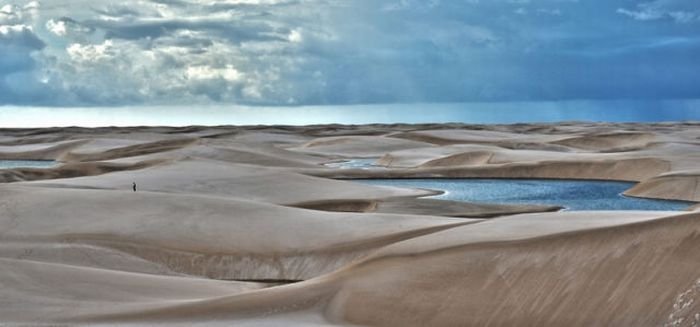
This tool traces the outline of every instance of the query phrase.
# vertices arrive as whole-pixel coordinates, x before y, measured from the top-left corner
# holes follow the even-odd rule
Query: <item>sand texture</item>
[[[466,125],[263,126],[0,129],[0,160],[58,160],[57,167],[0,169],[0,326],[70,325],[170,326],[698,326],[700,316],[700,205],[685,211],[561,211],[555,206],[466,203],[425,198],[436,191],[373,186],[351,181],[356,178],[534,178],[624,180],[638,183],[624,194],[650,198],[700,201],[700,124],[688,123],[639,124],[562,123],[558,124]],[[325,165],[347,159],[376,158],[376,166],[349,168]]]

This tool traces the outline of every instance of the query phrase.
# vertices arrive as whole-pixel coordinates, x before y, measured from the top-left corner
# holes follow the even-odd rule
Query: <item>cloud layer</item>
[[[102,0],[0,1],[0,104],[53,106],[229,103],[274,105],[486,101],[524,101],[627,98],[642,99],[700,98],[700,10],[694,0],[618,0],[604,1],[552,0],[220,0]]]

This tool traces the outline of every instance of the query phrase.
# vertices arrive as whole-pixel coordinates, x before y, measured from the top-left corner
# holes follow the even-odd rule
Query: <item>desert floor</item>
[[[86,325],[277,326],[284,325],[459,326],[689,326],[700,323],[700,212],[610,211],[557,212],[553,207],[472,204],[421,198],[433,191],[370,186],[347,180],[355,178],[476,177],[604,179],[639,182],[625,193],[631,196],[700,201],[700,124],[609,124],[565,123],[504,125],[421,125],[198,127],[0,129],[0,159],[59,160],[62,165],[46,169],[23,168],[0,170],[0,325]],[[344,159],[377,157],[385,169],[332,169],[323,164]]]

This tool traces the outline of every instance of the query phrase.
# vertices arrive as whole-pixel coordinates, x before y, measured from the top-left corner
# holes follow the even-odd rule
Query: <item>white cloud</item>
[[[678,11],[673,11],[668,13],[668,15],[676,21],[680,23],[688,23],[698,21],[700,20],[700,12]]]
[[[20,15],[22,14],[17,12],[17,7],[9,4],[7,4],[0,7],[0,23],[4,24],[15,23],[16,23],[21,20]]]
[[[23,9],[28,10],[38,10],[40,7],[40,3],[37,1],[32,1],[23,6]]]
[[[397,1],[391,1],[384,5],[383,4],[382,10],[387,11],[393,11],[408,10],[413,9],[424,10],[434,8],[441,4],[441,0],[399,0]],[[474,4],[479,3],[479,0],[464,0],[464,2]]]
[[[288,40],[293,43],[299,43],[303,41],[303,37],[302,33],[300,29],[295,29],[291,30],[288,36]]]
[[[213,67],[204,65],[205,66],[193,66],[187,67],[185,74],[188,79],[200,80],[221,79],[231,82],[241,81],[243,75],[230,64],[220,68]]]
[[[113,47],[113,42],[110,40],[105,40],[102,44],[98,44],[94,45],[90,44],[86,45],[82,45],[77,43],[71,44],[66,50],[71,59],[75,61],[84,62],[95,62],[100,60],[107,59],[114,56]]]
[[[38,2],[33,1],[22,6],[11,4],[0,5],[0,24],[12,24],[27,23],[35,19],[37,15],[40,6]]]
[[[0,25],[0,34],[4,35],[8,35],[16,33],[21,33],[25,31],[32,31],[32,27],[31,26],[23,25]]]
[[[561,10],[556,8],[538,8],[537,11],[537,13],[547,15],[557,16],[561,16],[562,14]]]
[[[648,10],[650,9],[635,11],[636,10],[631,10],[620,8],[616,11],[619,13],[630,17],[634,19],[643,21],[648,20],[657,20],[662,18],[666,15],[664,13],[654,10]]]
[[[666,19],[674,21],[678,23],[688,23],[700,21],[700,11],[697,2],[684,0],[655,0],[638,4],[635,9],[618,8],[617,13],[627,16],[640,21],[652,21]]]
[[[67,27],[65,21],[61,20],[57,20],[51,19],[47,21],[46,26],[47,30],[48,30],[56,35],[61,36],[65,36],[67,33]]]

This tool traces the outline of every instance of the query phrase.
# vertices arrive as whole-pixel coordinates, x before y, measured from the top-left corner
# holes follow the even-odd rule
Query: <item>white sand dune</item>
[[[675,199],[700,202],[700,171],[694,170],[689,171],[679,171],[660,175],[644,181],[638,184],[631,189],[625,192],[626,195],[642,197],[665,199]]]
[[[327,312],[341,320],[364,325],[390,326],[403,325],[427,325],[450,326],[479,325],[587,326],[596,325],[629,326],[659,326],[679,318],[685,319],[681,326],[691,326],[699,308],[696,282],[700,276],[696,267],[700,256],[695,250],[700,244],[697,236],[700,228],[697,215],[650,220],[639,212],[632,215],[642,217],[641,222],[633,223],[634,218],[613,222],[596,213],[582,214],[582,219],[603,217],[609,227],[591,229],[592,223],[588,228],[550,233],[537,232],[526,238],[511,229],[514,219],[486,223],[448,231],[448,235],[435,234],[391,246],[371,258],[340,273],[343,285],[328,305]],[[482,233],[482,228],[489,236],[475,239],[474,243],[455,241],[458,235],[463,240]],[[533,223],[530,227],[570,223],[562,218],[542,224]],[[380,282],[382,291],[374,291]]]
[[[143,260],[155,264],[161,271],[223,279],[274,280],[293,280],[306,279],[332,270],[378,247],[403,239],[470,222],[463,219],[383,214],[332,213],[291,208],[229,198],[166,194],[155,192],[138,192],[85,189],[0,188],[7,212],[2,217],[3,225],[9,226],[2,234],[1,242],[12,242],[12,252],[8,245],[3,252],[10,257],[76,264],[138,272],[153,272],[152,266],[146,271],[139,271]],[[76,263],[76,252],[98,259]],[[64,246],[59,248],[45,247],[35,250],[35,244],[58,243]],[[50,216],[46,215],[45,208],[52,208]]]
[[[638,181],[626,194],[633,196],[700,201],[698,188],[700,133],[698,124],[611,124],[565,123],[553,125],[423,125],[204,127],[73,128],[0,130],[0,159],[58,159],[63,165],[49,169],[21,168],[0,170],[0,311],[0,326],[52,325],[307,326],[353,325],[386,326],[693,326],[700,318],[700,214],[696,212],[552,212],[556,207],[461,203],[421,198],[433,191],[372,186],[334,178],[494,177],[501,178],[575,178]],[[334,169],[322,164],[344,158],[380,158],[381,169]],[[130,190],[134,181],[139,191]]]
[[[35,323],[54,322],[100,312],[110,312],[123,311],[180,304],[246,292],[271,286],[263,283],[240,282],[134,273],[43,262],[0,258],[0,315],[4,323]]]
[[[655,326],[667,323],[671,317],[692,319],[697,309],[693,300],[697,299],[696,281],[700,277],[694,264],[700,255],[690,249],[699,245],[696,235],[700,228],[697,215],[663,217],[666,213],[629,212],[625,213],[586,213],[552,216],[533,215],[492,220],[488,222],[460,227],[397,243],[377,252],[364,260],[333,273],[300,283],[248,293],[160,307],[89,316],[87,322],[125,321],[137,324],[151,321],[216,323],[275,319],[279,320],[296,313],[313,314],[330,323],[386,326],[407,325],[461,326],[466,325],[559,325],[586,326],[590,325]]]
[[[171,193],[181,193],[239,198],[272,203],[287,204],[316,200],[335,199],[370,199],[427,195],[431,192],[385,187],[373,187],[355,183],[318,178],[265,167],[245,165],[235,165],[219,161],[190,159],[166,165],[161,165],[142,170],[118,172],[104,175],[32,182],[25,184],[35,186],[54,186],[122,190],[130,190],[133,182],[137,181],[140,189],[145,191]]]
[[[304,144],[295,150],[302,152],[317,154],[324,154],[345,157],[351,157],[355,156],[364,157],[371,157],[380,156],[388,152],[404,149],[408,149],[431,146],[429,143],[385,137],[367,136],[343,136],[341,137],[329,137],[313,140]]]

